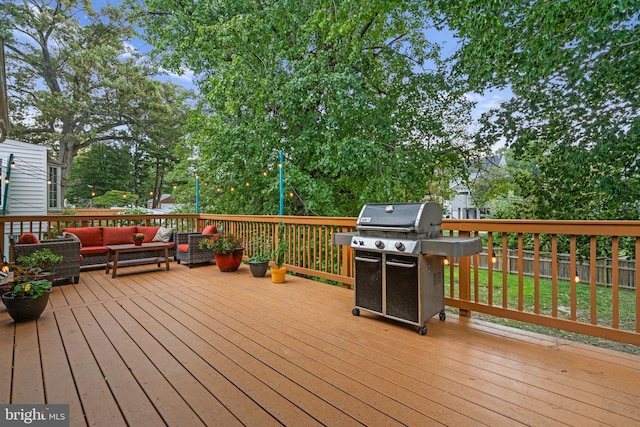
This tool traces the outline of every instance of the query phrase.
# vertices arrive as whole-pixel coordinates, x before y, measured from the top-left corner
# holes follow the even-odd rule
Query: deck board
[[[0,311],[0,375],[11,380],[0,381],[0,403],[70,403],[71,426],[164,425],[261,425],[469,425],[631,425],[640,423],[640,357],[450,315],[444,323],[434,319],[428,323],[428,336],[420,336],[412,326],[365,313],[352,317],[353,291],[288,275],[285,284],[272,284],[269,278],[253,278],[245,265],[237,273],[220,273],[214,265],[191,268],[173,263],[170,271],[149,270],[149,266],[126,267],[116,279],[100,270],[82,271],[80,283],[54,287],[46,312],[39,321],[14,325],[3,307]]]

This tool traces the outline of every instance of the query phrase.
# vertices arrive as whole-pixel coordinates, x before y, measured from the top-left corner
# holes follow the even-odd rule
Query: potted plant
[[[142,233],[135,233],[133,236],[134,245],[139,246],[141,246],[144,239],[145,239],[145,235]]]
[[[62,263],[63,259],[62,255],[56,254],[48,248],[43,248],[35,251],[28,255],[19,256],[16,260],[16,268],[14,272],[14,281],[25,281],[39,279],[52,279],[53,274],[51,270],[53,266]]]
[[[16,266],[28,268],[38,268],[42,271],[49,271],[55,265],[60,264],[63,260],[63,256],[52,252],[50,248],[43,248],[35,251],[28,255],[19,256],[16,261]]]
[[[286,267],[283,266],[284,262],[284,257],[288,250],[288,245],[284,237],[284,223],[280,222],[278,226],[277,239],[276,246],[272,253],[272,255],[275,265],[271,267],[270,272],[271,270],[272,281],[275,283],[282,283],[285,281],[286,271]]]
[[[244,248],[242,240],[238,237],[232,234],[220,233],[216,233],[207,238],[203,239],[199,242],[199,247],[202,249],[211,249],[214,253],[215,261],[220,271],[227,272],[236,271],[241,265]]]
[[[39,267],[17,267],[14,273],[14,281],[7,284],[2,284],[2,301],[6,307],[8,312],[15,322],[22,322],[38,319],[46,307],[51,289],[51,281],[36,278],[41,272]]]
[[[255,277],[264,277],[268,268],[268,264],[271,258],[270,259],[268,248],[271,246],[269,241],[259,239],[255,239],[253,245],[253,254],[249,258],[249,265],[251,273]]]

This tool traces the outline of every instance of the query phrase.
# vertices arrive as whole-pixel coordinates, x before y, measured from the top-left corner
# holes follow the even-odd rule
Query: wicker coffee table
[[[164,261],[166,266],[164,270],[169,272],[170,268],[168,251],[170,244],[161,242],[153,242],[151,243],[144,243],[139,246],[133,244],[107,245],[108,253],[107,251],[106,274],[112,269],[112,277],[115,279],[118,267],[138,265],[156,264],[159,268]],[[144,252],[147,251],[155,251],[156,256],[152,257],[123,260],[119,260],[120,254],[138,252]]]

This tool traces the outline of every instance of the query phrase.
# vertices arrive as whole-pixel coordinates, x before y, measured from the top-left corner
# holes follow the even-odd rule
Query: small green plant
[[[133,236],[133,240],[139,240],[141,241],[145,239],[145,235],[142,233],[135,233]]]
[[[51,289],[52,281],[44,280],[34,280],[21,283],[14,282],[13,284],[10,284],[10,290],[4,293],[5,296],[15,299],[34,299],[43,295]]]
[[[267,262],[271,260],[269,253],[269,249],[271,246],[271,239],[265,240],[257,238],[253,240],[252,248],[253,254],[249,258],[250,262],[258,263]]]
[[[277,268],[280,269],[284,263],[284,258],[288,250],[288,244],[285,239],[284,235],[284,231],[285,227],[283,222],[280,222],[278,226],[277,237],[277,243],[276,247],[272,253],[272,256]]]
[[[48,248],[43,248],[35,251],[28,255],[19,256],[16,261],[16,267],[39,269],[42,271],[49,271],[54,265],[59,264],[63,261],[63,256],[54,253]]]

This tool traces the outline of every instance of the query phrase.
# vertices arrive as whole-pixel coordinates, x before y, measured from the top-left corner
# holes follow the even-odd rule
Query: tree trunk
[[[77,154],[80,147],[80,141],[76,138],[66,134],[60,141],[59,145],[58,160],[60,163],[60,199],[63,204],[66,196],[66,191],[69,174],[70,173],[73,159]]]

